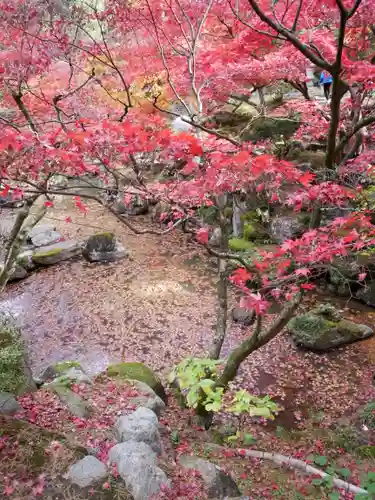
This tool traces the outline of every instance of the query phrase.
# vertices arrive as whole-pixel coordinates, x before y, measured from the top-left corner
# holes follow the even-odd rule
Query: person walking
[[[324,70],[321,74],[320,77],[320,83],[323,84],[324,94],[324,95],[327,100],[329,100],[330,90],[330,89],[332,85],[332,76],[328,72]]]

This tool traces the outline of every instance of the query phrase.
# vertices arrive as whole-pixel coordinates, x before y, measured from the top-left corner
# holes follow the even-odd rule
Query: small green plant
[[[184,396],[187,406],[191,408],[196,408],[201,405],[209,412],[217,412],[222,409],[237,414],[247,413],[251,416],[256,417],[262,417],[268,419],[274,419],[274,413],[279,412],[279,407],[273,402],[269,396],[262,397],[254,396],[243,390],[237,391],[232,399],[227,403],[223,401],[224,389],[216,384],[219,374],[217,370],[222,361],[202,358],[186,358],[179,364],[174,367],[168,378],[169,383],[177,387]]]
[[[371,429],[375,429],[375,402],[370,402],[362,409],[361,414],[361,415],[364,425]]]

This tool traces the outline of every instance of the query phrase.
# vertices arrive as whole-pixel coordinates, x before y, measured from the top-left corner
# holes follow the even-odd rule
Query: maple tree
[[[0,141],[0,177],[3,193],[24,200],[6,250],[5,262],[0,277],[0,286],[5,286],[28,231],[53,203],[53,195],[73,196],[78,210],[87,210],[85,199],[100,203],[134,232],[150,231],[135,227],[126,216],[119,216],[100,194],[110,186],[120,190],[126,204],[136,193],[157,200],[167,200],[174,208],[166,230],[150,230],[159,235],[196,218],[196,207],[215,207],[222,236],[218,250],[209,245],[209,227],[189,228],[219,263],[218,320],[210,356],[218,359],[227,330],[228,300],[228,263],[235,262],[238,267],[230,278],[243,294],[243,305],[256,311],[256,327],[229,356],[217,385],[227,386],[246,357],[278,334],[294,313],[305,289],[313,287],[312,280],[323,273],[332,260],[374,245],[374,229],[366,212],[359,210],[321,227],[322,208],[349,205],[362,180],[371,182],[373,156],[371,127],[375,122],[371,107],[374,70],[372,63],[373,27],[371,0],[311,2],[229,1],[166,1],[162,4],[146,0],[128,3],[111,1],[102,9],[78,2],[65,8],[47,0],[1,0],[0,79],[2,98]],[[235,92],[250,97],[265,86],[286,81],[301,93],[301,99],[288,101],[271,116],[298,116],[299,126],[294,138],[303,143],[326,136],[324,168],[316,172],[304,172],[294,164],[272,154],[272,141],[243,142],[241,132],[232,135],[209,122]],[[313,211],[310,226],[299,239],[289,240],[269,251],[260,248],[255,255],[245,256],[228,250],[231,225],[224,211],[243,192],[257,202]],[[331,73],[333,80],[331,102],[325,105],[309,96],[306,73],[311,63]],[[161,183],[147,183],[145,173],[150,159],[184,165],[171,180]],[[56,177],[88,178],[91,174],[101,179],[103,185],[90,195],[78,194],[74,186],[56,187]],[[271,299],[286,304],[270,326],[266,320]],[[250,125],[268,113],[263,94]],[[177,118],[190,127],[189,131],[172,131],[169,121]],[[123,166],[130,167],[136,175],[129,179]],[[364,268],[357,280],[363,282],[366,272]]]

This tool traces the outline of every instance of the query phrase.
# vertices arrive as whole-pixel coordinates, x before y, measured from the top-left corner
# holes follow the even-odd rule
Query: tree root
[[[311,466],[304,461],[276,453],[271,453],[254,450],[244,449],[236,449],[234,451],[238,456],[270,460],[278,465],[287,467],[293,469],[297,469],[311,475],[315,475],[319,476],[323,479],[328,479],[332,478],[332,482],[337,488],[342,489],[355,494],[369,494],[366,490],[338,478],[332,476],[316,468]]]

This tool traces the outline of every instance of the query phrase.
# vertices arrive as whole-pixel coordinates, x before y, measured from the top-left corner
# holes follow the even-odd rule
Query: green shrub
[[[15,393],[26,383],[26,379],[24,371],[24,362],[25,350],[20,331],[15,325],[10,317],[2,313],[0,316],[0,391]]]

